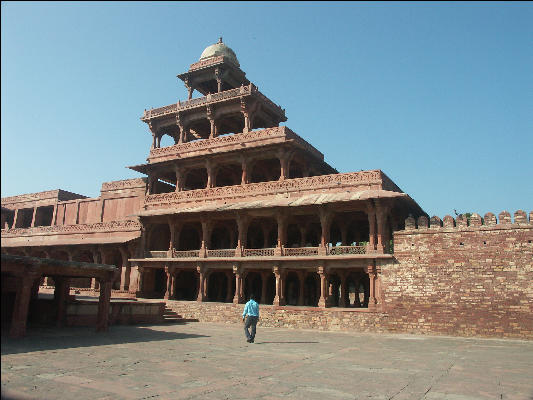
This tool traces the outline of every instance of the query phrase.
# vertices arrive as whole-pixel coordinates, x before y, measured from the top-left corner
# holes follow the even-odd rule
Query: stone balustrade
[[[328,248],[326,255],[332,256],[347,255],[367,254],[367,246],[336,246]],[[300,247],[298,248],[283,248],[282,256],[288,257],[307,256],[319,256],[319,247]],[[243,249],[242,253],[242,257],[274,257],[276,248],[261,248],[257,249]],[[207,252],[207,258],[228,258],[237,257],[235,249],[209,249]],[[172,258],[200,258],[200,250],[190,250],[182,251],[172,250]],[[146,258],[167,258],[167,251],[146,251]]]
[[[249,85],[224,91],[193,99],[164,106],[144,111],[141,120],[145,121],[171,114],[201,106],[202,106],[232,99],[237,99],[240,97],[254,95],[261,99],[260,100],[277,111],[280,115],[284,115],[285,111],[279,106],[274,103],[261,93],[256,86],[250,83]]]
[[[303,192],[314,193],[323,189],[339,189],[366,190],[381,189],[382,183],[382,172],[378,170],[348,173],[323,175],[301,178],[287,179],[280,181],[275,181],[210,188],[176,192],[146,195],[144,207],[148,210],[167,207],[171,205],[175,207],[188,207],[190,202],[210,201],[227,199],[251,198],[255,196],[270,196],[280,194],[299,193]]]
[[[27,228],[2,229],[2,237],[30,236],[44,234],[62,234],[81,233],[104,232],[126,231],[139,230],[141,229],[141,225],[138,221],[132,220],[125,220],[121,221],[102,222],[87,224],[62,225],[42,226]]]

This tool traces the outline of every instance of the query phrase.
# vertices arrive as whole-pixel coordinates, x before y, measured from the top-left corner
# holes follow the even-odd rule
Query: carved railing
[[[234,257],[235,255],[235,249],[216,249],[214,250],[207,250],[207,256],[210,257]]]
[[[305,146],[306,142],[289,129],[285,127],[275,127],[271,128],[243,133],[221,136],[215,138],[198,140],[196,141],[183,143],[165,147],[151,149],[149,158],[160,157],[185,153],[193,151],[197,151],[217,148],[218,147],[236,144],[242,144],[257,141],[262,139],[281,138],[295,138]],[[323,155],[315,149],[310,146],[319,157],[323,157]]]
[[[366,246],[334,246],[336,247],[332,247],[328,250],[329,255],[338,255],[359,254],[366,254]]]
[[[285,111],[284,109],[274,103],[259,91],[257,87],[251,83],[248,85],[232,89],[185,101],[179,101],[176,103],[161,107],[145,110],[140,120],[146,120],[178,112],[207,104],[210,104],[234,98],[238,98],[242,96],[246,96],[253,95],[258,97],[265,103],[276,110],[279,114],[284,115]]]
[[[274,253],[275,249],[273,248],[264,248],[260,249],[244,249],[242,254],[246,257],[256,257],[254,256],[261,257],[269,257],[274,256]]]
[[[214,57],[211,57],[207,59],[199,61],[190,65],[189,70],[190,71],[199,69],[210,65],[219,63],[224,61],[225,56],[218,56]],[[226,60],[230,60],[227,57]]]
[[[151,206],[177,204],[184,204],[188,201],[207,201],[228,198],[232,198],[247,197],[259,195],[264,195],[287,194],[291,192],[312,191],[331,188],[341,188],[345,186],[357,187],[358,186],[364,186],[368,187],[381,184],[381,171],[376,170],[339,174],[333,174],[266,182],[201,189],[186,191],[146,195],[145,202],[146,209]]]
[[[42,226],[30,228],[17,228],[5,230],[2,231],[2,236],[10,236],[31,235],[52,233],[59,234],[97,232],[108,231],[141,230],[141,225],[138,221],[132,220],[124,220],[122,221],[117,221],[103,222],[88,224],[63,225],[47,226]]]
[[[283,254],[286,256],[307,256],[318,255],[318,247],[301,247],[299,248],[284,248]]]
[[[200,251],[201,250],[193,250],[179,251],[173,250],[172,252],[173,258],[195,258],[199,257]]]

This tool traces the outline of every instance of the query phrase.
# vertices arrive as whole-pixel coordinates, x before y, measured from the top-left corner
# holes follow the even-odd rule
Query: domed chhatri
[[[225,45],[222,41],[222,37],[220,37],[218,42],[207,47],[202,53],[200,57],[200,61],[211,57],[218,56],[225,56],[238,66],[240,66],[235,53],[232,49]]]

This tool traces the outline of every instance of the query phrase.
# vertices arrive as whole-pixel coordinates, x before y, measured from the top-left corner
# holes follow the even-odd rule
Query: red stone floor
[[[533,342],[529,341],[431,336],[368,334],[263,328],[259,325],[255,344],[246,344],[241,324],[188,323],[171,325],[127,326],[112,326],[109,332],[97,334],[92,328],[31,329],[26,338],[15,340],[3,337],[1,348],[1,376],[2,398],[51,400],[56,399],[158,399],[300,399],[311,400],[315,399],[466,400],[533,400]]]

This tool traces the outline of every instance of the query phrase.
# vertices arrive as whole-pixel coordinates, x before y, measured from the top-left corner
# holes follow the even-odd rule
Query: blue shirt
[[[257,302],[252,299],[250,299],[246,304],[244,308],[243,315],[243,319],[246,315],[259,317],[259,306]]]

